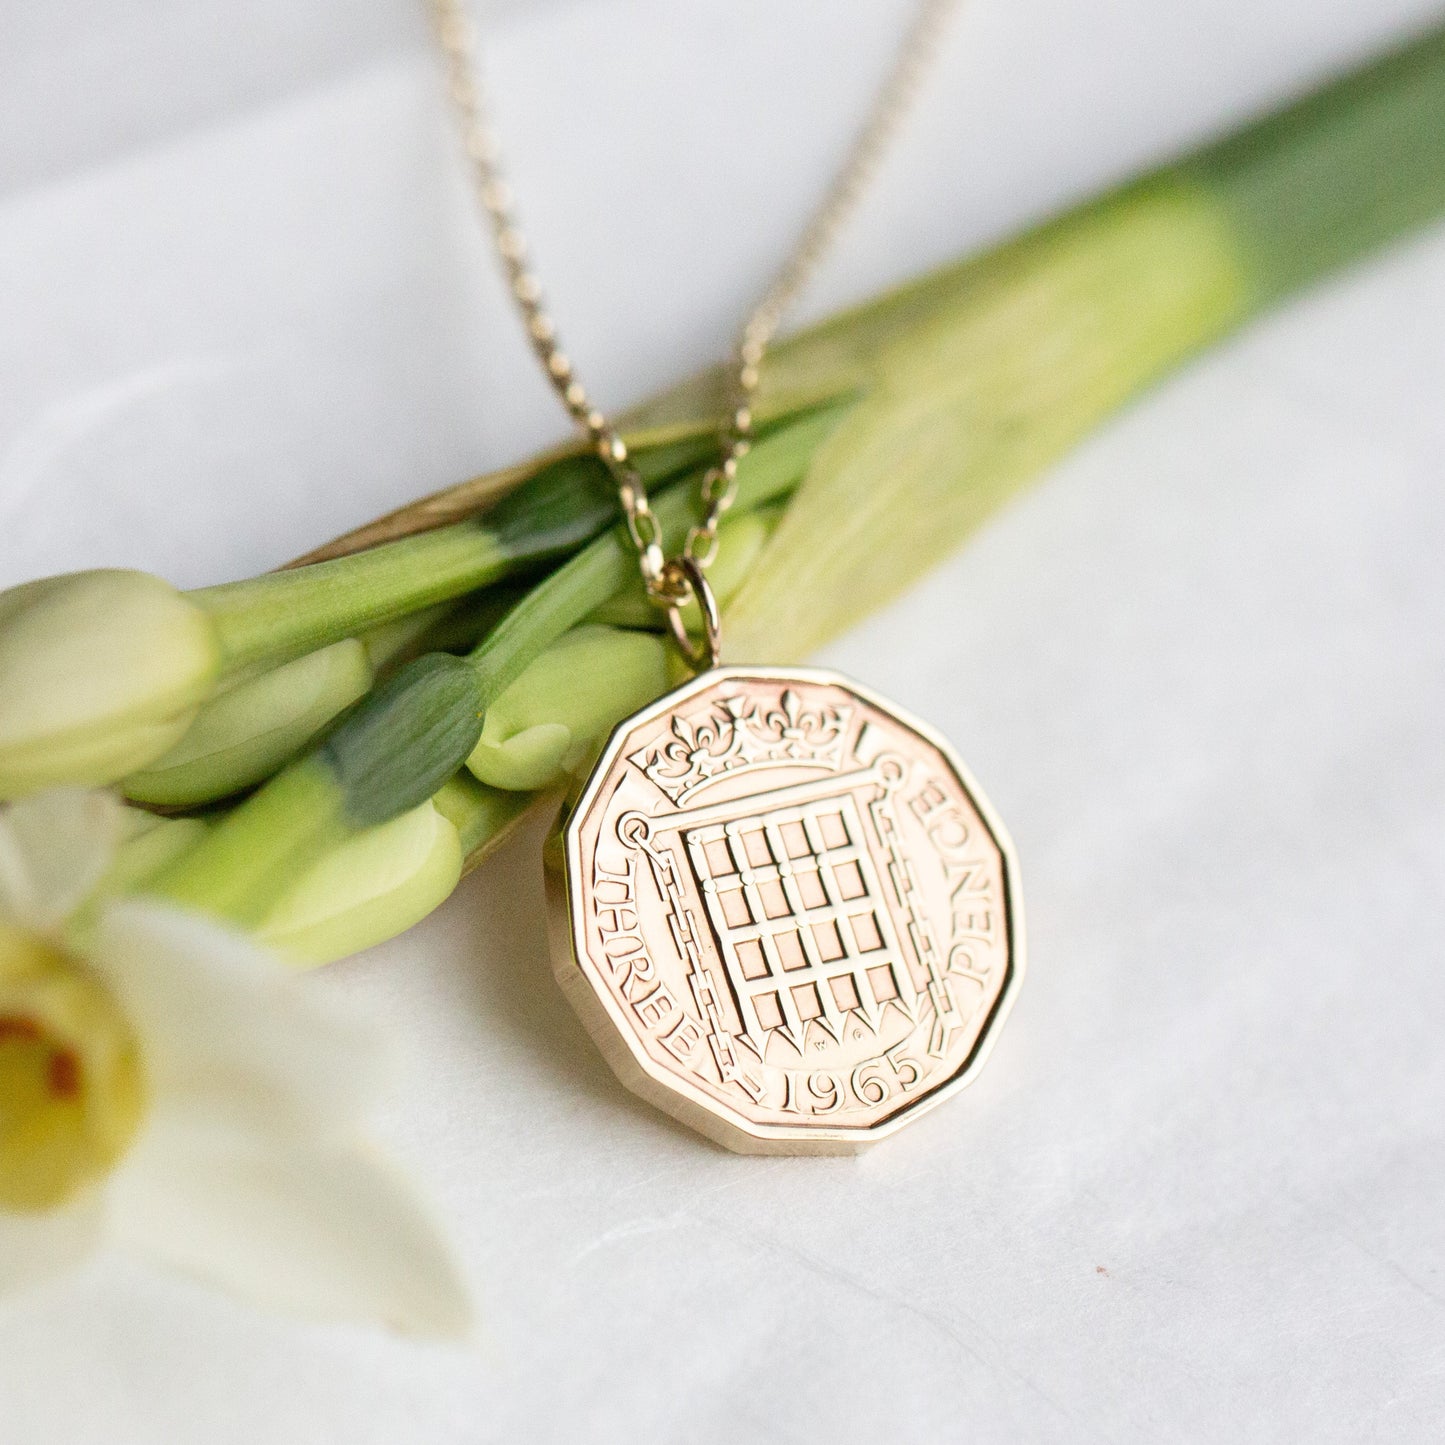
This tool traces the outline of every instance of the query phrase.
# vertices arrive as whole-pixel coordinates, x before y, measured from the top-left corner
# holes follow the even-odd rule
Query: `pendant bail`
[[[720,665],[721,657],[721,617],[716,598],[699,563],[691,556],[685,554],[667,562],[663,576],[677,588],[674,595],[665,603],[668,621],[675,641],[690,665],[699,673]],[[682,608],[693,598],[697,601],[702,616],[704,631],[700,643],[693,640],[682,617]]]

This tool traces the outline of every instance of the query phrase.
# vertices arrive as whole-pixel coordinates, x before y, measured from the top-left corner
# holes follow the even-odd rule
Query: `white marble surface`
[[[485,1314],[477,1349],[425,1347],[358,1330],[292,1326],[113,1257],[48,1292],[0,1305],[0,1440],[55,1445],[552,1441],[1433,1441],[1445,1411],[1445,917],[1445,415],[1445,230],[1435,229],[1303,299],[1176,377],[1105,430],[907,599],[828,655],[949,731],[1011,823],[1027,870],[1032,971],[989,1070],[966,1096],[859,1161],[747,1161],[697,1142],[622,1093],[561,1001],[544,962],[535,836],[510,851],[414,933],[320,979],[383,1010],[417,1061],[389,1132],[450,1211]],[[80,564],[142,564],[190,585],[253,571],[376,511],[552,439],[560,426],[505,313],[454,165],[420,21],[403,0],[133,0],[27,8],[9,0],[0,100],[0,583]],[[496,66],[520,190],[574,355],[611,401],[629,400],[708,358],[792,231],[901,20],[897,0],[560,0],[496,13]],[[810,302],[827,308],[1014,227],[1438,16],[1438,0],[977,0],[903,149]]]

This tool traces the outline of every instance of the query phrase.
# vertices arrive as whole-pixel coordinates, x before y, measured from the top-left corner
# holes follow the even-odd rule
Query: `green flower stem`
[[[469,597],[454,607],[415,641],[416,652],[439,651],[462,653],[469,651],[513,609],[527,593],[529,587],[521,582],[501,584]]]
[[[1254,313],[1438,217],[1445,203],[1445,29],[1439,29],[1183,162],[1171,171],[1184,187],[1193,188],[1222,221],[1243,276],[1245,313]]]
[[[374,673],[380,673],[394,663],[407,660],[424,638],[464,604],[452,602],[444,602],[382,624],[361,634],[358,639],[365,650],[366,657]]]
[[[445,603],[405,616],[366,633],[360,639],[376,674],[380,675],[424,653],[433,651],[464,652],[474,646],[527,592],[527,583],[520,580],[492,585],[456,601]]]
[[[619,528],[599,536],[534,588],[468,656],[481,681],[480,692],[482,711],[544,650],[615,595],[637,574],[637,559],[626,533]],[[790,492],[807,469],[811,457],[846,414],[852,402],[824,406],[781,428],[757,443],[740,463],[733,512],[741,516]],[[659,495],[653,505],[666,537],[674,542],[696,516],[696,490],[685,482]]]
[[[337,558],[190,592],[187,597],[209,615],[220,643],[223,677],[275,664],[486,586],[500,579],[569,553],[607,527],[617,516],[615,485],[600,461],[589,454],[575,454],[553,459],[487,509],[484,515]],[[707,429],[695,428],[684,436],[639,450],[633,460],[649,485],[661,484],[699,465],[716,446]]]
[[[188,596],[210,614],[220,641],[225,672],[229,674],[287,659],[484,586],[529,563],[566,549],[539,532],[530,539],[534,546],[506,540],[479,522],[465,522],[370,549],[352,556],[195,591]]]

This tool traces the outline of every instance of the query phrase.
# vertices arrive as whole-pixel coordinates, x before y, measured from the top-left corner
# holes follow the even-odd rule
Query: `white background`
[[[621,1091],[558,996],[545,961],[536,834],[511,849],[417,931],[318,980],[382,1010],[416,1062],[388,1132],[453,1218],[485,1318],[479,1347],[425,1347],[362,1330],[294,1326],[112,1256],[59,1286],[0,1306],[0,1440],[56,1444],[554,1441],[1421,1441],[1438,1439],[1445,1410],[1445,747],[1445,231],[1435,229],[1314,292],[1178,375],[1098,435],[905,600],[827,654],[950,733],[1011,825],[1026,868],[1032,970],[988,1071],[968,1094],[858,1161],[743,1160],[700,1143]],[[460,179],[421,19],[409,0],[4,0],[0,129],[0,583],[85,564],[146,565],[190,586],[252,572],[407,498],[525,453],[562,431],[505,310]],[[519,191],[573,356],[610,403],[630,401],[711,358],[792,234],[883,64],[905,12],[898,0],[579,0],[494,11],[493,63]],[[1207,135],[1440,15],[1437,0],[976,0],[903,146],[809,302],[816,313],[979,244]]]

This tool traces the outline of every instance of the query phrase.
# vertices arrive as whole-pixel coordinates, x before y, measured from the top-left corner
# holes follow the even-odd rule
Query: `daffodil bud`
[[[463,850],[456,826],[429,801],[385,823],[369,827],[334,846],[296,880],[274,905],[255,930],[257,938],[294,963],[312,966],[351,954],[397,935],[429,913],[451,893],[461,874]]]
[[[400,667],[336,724],[312,750],[292,762],[210,828],[199,842],[149,880],[146,887],[162,896],[254,929],[309,868],[346,840],[425,804],[459,770],[481,732],[478,675],[469,662],[448,654],[428,653]]]
[[[480,740],[467,761],[467,768],[481,781],[506,790],[534,790],[553,786],[583,764],[618,720],[664,692],[670,684],[668,645],[656,634],[586,624],[571,631],[535,659],[487,710]]]
[[[204,703],[181,740],[148,767],[124,779],[125,795],[142,803],[188,807],[232,795],[268,777],[298,753],[322,728],[368,690],[373,679],[366,648],[357,639],[346,639],[228,687]]]
[[[219,647],[208,615],[159,578],[133,571],[99,570],[48,578],[0,592],[0,797],[15,797],[53,784],[108,784],[160,756],[184,734],[198,704],[210,694],[219,668]]]
[[[530,793],[499,789],[482,784],[465,768],[461,768],[434,796],[432,801],[437,810],[452,823],[458,833],[464,858],[463,873],[479,865],[493,849],[500,845],[527,813],[536,799]]]
[[[0,1209],[31,1212],[56,1208],[110,1171],[133,1139],[144,1110],[144,1089],[137,1047],[126,1018],[103,986],[65,953],[34,935],[0,923]]]

